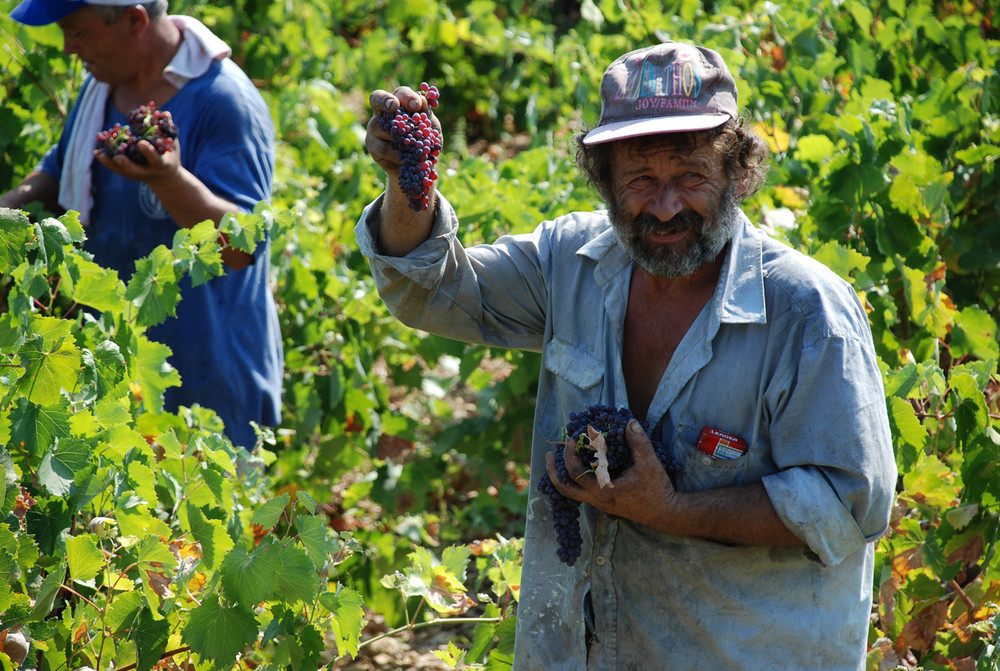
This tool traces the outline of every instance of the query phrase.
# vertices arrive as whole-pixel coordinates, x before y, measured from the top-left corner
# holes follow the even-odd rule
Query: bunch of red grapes
[[[171,151],[178,136],[177,126],[173,123],[170,113],[157,108],[153,101],[134,109],[127,115],[127,125],[115,124],[113,128],[97,133],[97,149],[106,156],[112,157],[122,154],[138,164],[145,164],[147,159],[138,151],[137,144],[143,140],[148,141],[160,155]]]
[[[394,113],[384,112],[378,118],[379,127],[391,135],[391,145],[401,159],[398,182],[401,189],[407,197],[409,206],[416,211],[422,211],[428,208],[430,191],[438,176],[435,168],[442,146],[442,137],[440,132],[433,127],[430,116],[421,112],[409,114],[399,107]],[[437,108],[440,93],[436,87],[424,82],[420,84],[419,91],[427,100],[430,108]]]

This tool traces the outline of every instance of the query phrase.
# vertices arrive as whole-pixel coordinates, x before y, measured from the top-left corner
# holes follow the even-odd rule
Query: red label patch
[[[747,449],[746,441],[741,437],[724,432],[705,425],[700,432],[696,447],[716,459],[736,459],[743,455]]]

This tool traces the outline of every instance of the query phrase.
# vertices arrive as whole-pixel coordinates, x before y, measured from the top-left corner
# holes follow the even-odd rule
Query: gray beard
[[[644,237],[662,228],[664,222],[649,214],[641,214],[631,221],[625,221],[617,201],[613,197],[608,204],[608,214],[618,241],[634,263],[652,275],[674,278],[689,275],[715,260],[735,234],[739,224],[739,203],[734,194],[734,189],[731,184],[723,193],[715,210],[707,220],[692,210],[684,210],[673,217],[669,223],[679,229],[690,229],[696,234],[683,249],[647,245]]]

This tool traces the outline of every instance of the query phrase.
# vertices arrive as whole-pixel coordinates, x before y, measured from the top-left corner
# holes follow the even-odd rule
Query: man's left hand
[[[637,420],[632,419],[626,432],[626,439],[635,463],[612,482],[613,486],[601,487],[591,466],[583,462],[572,444],[567,444],[564,448],[566,467],[571,479],[570,483],[565,484],[559,481],[555,469],[555,453],[550,452],[546,456],[547,471],[556,489],[566,497],[593,505],[605,513],[649,525],[669,514],[678,496],[665,470],[656,455],[650,440]]]

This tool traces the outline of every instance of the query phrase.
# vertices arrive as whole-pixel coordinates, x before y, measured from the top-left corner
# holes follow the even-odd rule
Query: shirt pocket
[[[749,445],[742,455],[734,459],[715,458],[697,448],[697,440],[702,427],[681,423],[676,426],[671,443],[676,457],[680,459],[682,466],[676,480],[677,488],[681,491],[699,491],[707,489],[744,484],[751,451]]]
[[[542,364],[549,375],[553,376],[552,392],[542,402],[540,419],[546,438],[550,440],[560,440],[562,429],[568,421],[570,413],[583,411],[589,406],[603,402],[605,367],[601,358],[586,350],[555,337],[544,348]]]

